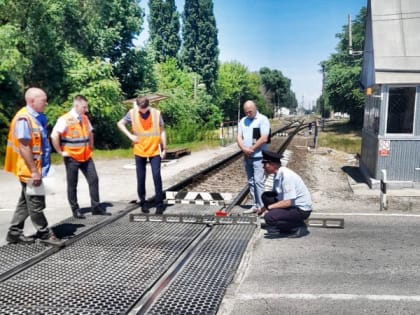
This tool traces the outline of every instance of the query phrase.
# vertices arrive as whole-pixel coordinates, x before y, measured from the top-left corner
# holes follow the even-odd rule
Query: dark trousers
[[[97,207],[100,203],[99,194],[99,181],[94,162],[92,159],[84,162],[79,162],[70,157],[65,157],[64,160],[66,169],[67,181],[67,195],[72,211],[79,209],[79,206],[77,196],[77,189],[79,168],[83,174],[88,182],[90,198],[91,202],[91,207],[93,208]]]
[[[146,197],[146,168],[147,160],[149,159],[151,167],[153,179],[155,190],[155,197],[156,207],[163,205],[162,178],[161,180],[161,159],[160,154],[156,156],[147,158],[145,157],[135,156],[136,169],[137,181],[137,191],[141,206],[144,205]]]
[[[282,232],[289,232],[295,228],[305,226],[304,220],[306,220],[310,215],[312,211],[304,211],[296,207],[291,207],[289,208],[275,208],[270,210],[265,213],[264,218],[265,222],[269,225],[275,226],[279,228]],[[262,199],[265,207],[278,201],[275,197],[277,194],[274,192],[264,192],[262,195]]]
[[[22,189],[21,193],[16,209],[12,218],[11,223],[9,230],[9,233],[13,235],[19,235],[23,233],[24,225],[25,221],[29,216],[33,224],[39,234],[49,234],[48,222],[43,212],[46,205],[45,200],[45,196],[41,196],[29,195],[26,194],[26,183],[21,182]]]

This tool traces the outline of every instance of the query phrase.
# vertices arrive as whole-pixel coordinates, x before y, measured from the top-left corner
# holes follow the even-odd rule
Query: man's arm
[[[269,207],[266,208],[264,207],[260,209],[257,213],[259,215],[263,214],[265,211],[269,211],[273,209],[284,208],[288,208],[292,206],[293,204],[292,200],[288,199],[289,200],[284,200],[278,201],[267,206]]]
[[[34,186],[39,186],[42,182],[42,178],[41,174],[37,168],[34,159],[30,145],[30,140],[26,139],[19,139],[19,153],[21,157],[22,157],[30,171]]]
[[[237,139],[237,143],[239,147],[245,155],[247,157],[248,157],[255,151],[251,148],[253,147],[248,147],[244,144],[243,139],[243,137],[242,132],[238,132]]]
[[[68,153],[61,150],[60,139],[60,134],[57,130],[53,130],[51,134],[51,141],[53,146],[55,150],[59,155],[64,156],[62,157],[68,156]]]
[[[117,125],[120,130],[134,143],[137,143],[138,141],[138,140],[137,136],[133,134],[128,130],[126,126],[127,122],[123,117],[120,121],[118,121]]]
[[[89,135],[89,145],[92,152],[94,149],[94,136],[93,132],[90,132]]]
[[[166,132],[163,126],[161,126],[160,139],[161,153],[161,157],[163,160],[166,156],[166,149],[167,143]]]

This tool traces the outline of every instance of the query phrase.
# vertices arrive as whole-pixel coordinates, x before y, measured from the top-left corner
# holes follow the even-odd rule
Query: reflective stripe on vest
[[[20,149],[19,151],[20,144],[19,140],[15,135],[16,122],[20,119],[25,119],[27,122],[31,136],[30,145],[32,151],[32,155],[35,162],[35,165],[38,171],[41,172],[42,144],[42,140],[41,131],[36,120],[28,113],[26,107],[23,107],[15,116],[12,120],[9,130],[6,151],[6,155],[4,165],[4,170],[12,173],[19,178],[19,180],[26,183],[32,176],[32,174],[23,158],[20,155]]]

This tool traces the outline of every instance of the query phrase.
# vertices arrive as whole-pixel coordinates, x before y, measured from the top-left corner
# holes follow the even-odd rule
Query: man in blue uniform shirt
[[[276,228],[279,232],[288,234],[288,237],[299,237],[309,234],[304,221],[310,216],[312,209],[312,202],[310,193],[300,176],[288,168],[281,165],[281,155],[277,153],[269,151],[262,151],[263,157],[263,163],[266,173],[274,175],[273,187],[272,191],[262,193],[262,199],[265,206],[257,213],[260,215],[264,214],[264,220],[268,226]]]
[[[264,191],[264,171],[262,163],[262,150],[266,149],[270,131],[270,124],[268,118],[264,115],[258,112],[255,103],[249,100],[244,103],[243,108],[246,116],[242,118],[239,124],[237,140],[238,145],[244,154],[244,162],[250,193],[254,203],[251,209],[244,211],[244,213],[255,213],[262,208],[261,196]]]

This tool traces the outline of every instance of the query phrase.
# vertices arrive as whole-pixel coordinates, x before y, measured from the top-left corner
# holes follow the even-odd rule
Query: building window
[[[389,88],[388,103],[387,133],[406,133],[413,134],[414,113],[416,92],[416,87],[400,87],[396,88]]]

